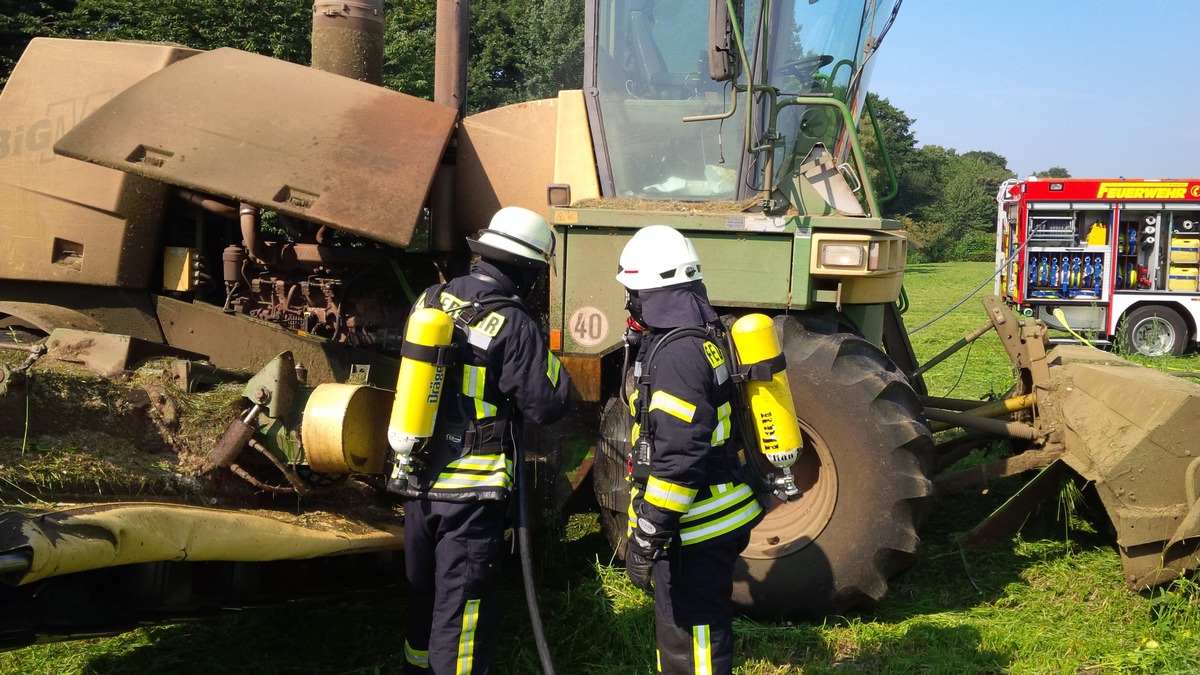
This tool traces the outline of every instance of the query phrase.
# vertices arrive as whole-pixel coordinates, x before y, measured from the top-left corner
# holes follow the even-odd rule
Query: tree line
[[[910,257],[918,261],[994,261],[995,227],[998,206],[995,200],[1000,184],[1017,176],[1007,166],[1007,159],[992,151],[971,151],[959,154],[955,149],[927,144],[919,147],[912,126],[916,122],[887,100],[868,93],[869,107],[875,114],[885,150],[894,171],[898,190],[894,198],[882,205],[885,215],[902,221],[910,240]],[[870,181],[881,193],[889,183],[878,137],[873,126],[865,116],[858,127],[869,167]],[[1060,166],[1034,173],[1039,178],[1069,178],[1069,172]]]
[[[37,36],[107,40],[136,40],[174,43],[199,49],[233,47],[302,64],[310,63],[311,0],[158,0],[154,2],[119,0],[0,0],[0,89],[29,40]],[[1004,180],[1015,177],[1003,156],[989,151],[958,152],[952,148],[918,143],[912,127],[915,121],[884,98],[871,94],[870,102],[898,183],[895,197],[883,204],[884,215],[901,220],[910,237],[910,256],[914,261],[993,260],[997,188]],[[475,0],[471,4],[470,58],[468,68],[468,112],[475,112],[517,102],[552,97],[561,89],[581,88],[583,67],[583,0]],[[384,86],[423,98],[432,98],[436,0],[383,0],[385,25]],[[873,185],[886,194],[889,184],[874,126],[864,117],[860,130]],[[1066,178],[1066,170],[1055,166],[1037,175]]]

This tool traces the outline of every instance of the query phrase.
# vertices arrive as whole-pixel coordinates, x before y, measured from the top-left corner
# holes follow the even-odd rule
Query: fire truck
[[[1200,326],[1200,179],[1032,179],[1005,181],[998,193],[996,293],[1026,316],[1033,316],[1080,339],[1150,356],[1179,355],[1200,340],[1196,327]]]

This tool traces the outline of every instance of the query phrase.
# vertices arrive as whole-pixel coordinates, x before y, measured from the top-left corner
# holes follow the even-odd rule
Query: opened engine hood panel
[[[155,73],[121,93],[77,125],[54,146],[56,153],[184,187],[252,204],[401,247],[408,245],[455,121],[454,109],[345,77],[225,47],[192,57]]]

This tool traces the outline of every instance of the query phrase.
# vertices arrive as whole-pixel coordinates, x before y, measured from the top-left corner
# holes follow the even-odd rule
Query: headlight
[[[820,264],[825,267],[836,267],[861,268],[864,260],[864,247],[860,244],[849,244],[823,243],[820,247]]]

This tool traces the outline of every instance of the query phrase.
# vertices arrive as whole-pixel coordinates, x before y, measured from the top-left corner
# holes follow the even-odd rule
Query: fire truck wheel
[[[1124,329],[1123,334],[1126,350],[1149,357],[1166,356],[1180,356],[1187,345],[1188,331],[1186,323],[1176,311],[1167,307],[1154,305],[1138,307],[1124,317]]]
[[[788,377],[806,445],[792,468],[803,497],[787,504],[774,499],[766,518],[754,531],[750,545],[743,553],[735,577],[734,601],[743,613],[760,618],[818,618],[873,604],[884,597],[890,580],[914,564],[919,546],[918,531],[932,510],[934,499],[931,479],[933,444],[919,401],[904,375],[881,350],[859,336],[845,333],[823,334],[807,331],[793,317],[775,319],[781,325]]]

